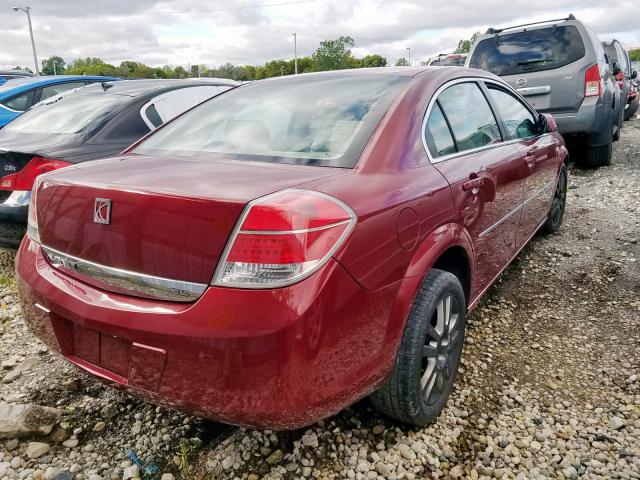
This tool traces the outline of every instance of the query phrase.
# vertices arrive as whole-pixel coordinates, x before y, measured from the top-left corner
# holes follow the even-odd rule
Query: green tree
[[[80,58],[74,59],[72,63],[67,67],[71,69],[81,68],[93,65],[101,65],[106,63],[103,60],[97,57],[88,57],[84,58]]]
[[[312,57],[315,71],[335,70],[349,68],[352,66],[352,59],[351,50],[355,45],[354,39],[349,36],[342,36],[334,40],[327,40],[320,42],[320,47],[313,53]]]
[[[404,57],[400,57],[396,62],[395,66],[410,66],[409,61]]]
[[[470,39],[461,39],[458,43],[458,45],[454,53],[469,53],[473,45],[478,38],[482,34],[479,32],[475,32]]]
[[[636,48],[636,49],[629,50],[629,56],[631,61],[640,61],[640,48]]]
[[[48,58],[41,61],[42,66],[41,69],[42,74],[46,75],[63,74],[65,69],[65,61],[61,57],[57,56],[52,56]]]
[[[176,66],[174,69],[174,77],[172,78],[187,78],[189,77],[189,73],[181,66]]]
[[[367,55],[361,59],[360,63],[362,68],[379,67],[385,67],[387,64],[387,59],[377,54],[373,54],[371,55]]]

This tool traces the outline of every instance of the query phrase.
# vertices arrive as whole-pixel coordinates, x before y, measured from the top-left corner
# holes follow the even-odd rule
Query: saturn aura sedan
[[[233,424],[286,430],[315,422],[370,394],[375,407],[401,421],[422,425],[436,420],[451,391],[462,351],[466,314],[539,229],[554,233],[562,224],[567,180],[567,151],[551,117],[537,114],[509,85],[490,73],[456,67],[373,69],[306,74],[246,84],[197,106],[114,158],[76,165],[38,177],[33,190],[27,234],[17,257],[17,283],[26,321],[32,332],[67,360],[107,382],[153,402]]]

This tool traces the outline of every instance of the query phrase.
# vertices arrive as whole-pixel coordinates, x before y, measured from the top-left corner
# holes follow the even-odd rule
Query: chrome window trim
[[[517,213],[532,201],[537,198],[547,190],[551,188],[555,183],[555,181],[546,185],[545,185],[538,190],[528,198],[522,202],[516,207],[495,223],[480,233],[479,236],[480,238],[485,236],[507,220],[513,215]]]
[[[181,302],[191,302],[197,300],[204,292],[208,286],[207,284],[197,283],[171,279],[134,272],[106,266],[70,255],[42,245],[42,250],[49,263],[55,268],[79,279],[85,279],[89,284],[92,279],[105,285],[113,287],[120,293],[152,299]]]
[[[480,88],[479,82],[491,83],[508,91],[518,97],[525,107],[535,115],[535,114],[528,105],[525,99],[507,84],[489,78],[481,77],[464,77],[452,80],[445,83],[438,88],[430,99],[426,112],[424,116],[420,133],[423,147],[431,164],[436,164],[454,158],[481,151],[521,142],[524,139],[512,139],[500,141],[500,142],[479,147],[434,158],[431,153],[426,142],[425,133],[428,119],[431,113],[432,108],[439,96],[443,91],[451,86],[462,83],[475,83]],[[493,115],[496,115],[487,99],[487,104],[491,110]],[[499,117],[495,121],[500,122]]]

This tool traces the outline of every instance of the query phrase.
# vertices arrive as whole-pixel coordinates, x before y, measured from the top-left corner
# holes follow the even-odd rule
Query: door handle
[[[484,181],[483,177],[479,177],[477,174],[473,173],[470,176],[469,180],[465,181],[462,185],[463,192],[464,191],[468,191],[480,188],[484,182]]]
[[[527,166],[532,169],[536,167],[536,155],[532,153],[527,153],[524,158],[524,160]]]

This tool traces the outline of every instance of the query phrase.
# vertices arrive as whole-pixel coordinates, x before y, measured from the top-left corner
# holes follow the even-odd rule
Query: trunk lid
[[[45,176],[37,197],[37,214],[42,244],[52,249],[91,262],[132,272],[188,282],[209,283],[227,240],[246,203],[253,199],[279,190],[348,171],[344,169],[244,161],[175,158],[129,155],[75,166]],[[109,224],[94,223],[95,199],[111,200]]]

